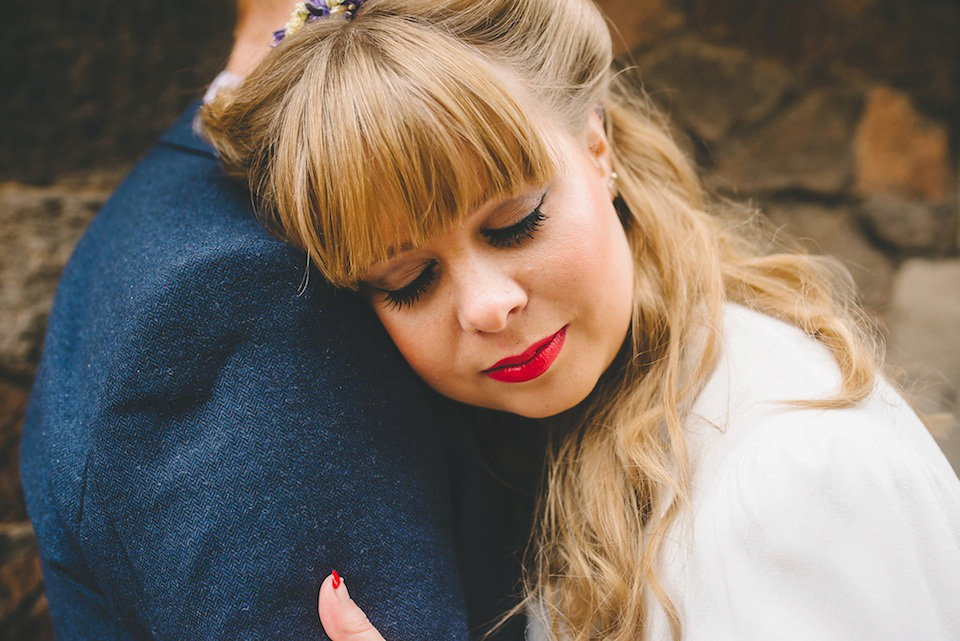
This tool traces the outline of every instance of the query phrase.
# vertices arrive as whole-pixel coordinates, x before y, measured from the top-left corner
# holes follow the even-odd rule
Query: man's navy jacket
[[[485,480],[475,461],[449,445],[424,388],[415,380],[366,305],[354,296],[328,287],[314,271],[305,292],[298,294],[305,267],[304,255],[269,236],[252,217],[249,194],[223,176],[210,148],[190,130],[195,106],[178,121],[114,194],[79,244],[64,273],[50,319],[43,357],[30,400],[21,451],[21,471],[29,512],[35,527],[56,634],[59,640],[164,639],[323,639],[315,608],[319,583],[333,568],[345,575],[353,596],[391,641],[471,639],[511,602],[504,598],[514,587],[504,494]],[[522,638],[520,621],[495,638]]]

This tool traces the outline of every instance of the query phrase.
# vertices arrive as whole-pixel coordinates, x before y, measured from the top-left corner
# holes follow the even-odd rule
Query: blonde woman
[[[738,223],[705,196],[693,169],[625,74],[613,74],[609,31],[589,0],[370,0],[364,3],[299,6],[278,45],[242,85],[205,108],[202,121],[228,172],[247,180],[267,227],[304,250],[325,279],[366,296],[401,353],[430,388],[460,403],[544,421],[555,429],[526,566],[524,602],[534,633],[560,639],[960,639],[960,482],[917,417],[881,374],[878,350],[830,261],[796,253],[761,250]],[[380,639],[336,574],[320,586],[320,618],[334,641]]]

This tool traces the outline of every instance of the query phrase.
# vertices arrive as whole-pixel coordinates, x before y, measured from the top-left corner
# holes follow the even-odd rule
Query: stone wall
[[[29,387],[39,359],[47,316],[59,274],[83,230],[125,173],[188,102],[197,95],[225,61],[230,45],[234,4],[228,0],[168,0],[148,3],[95,0],[53,6],[22,0],[4,3],[4,16],[0,23],[0,85],[3,89],[0,120],[0,194],[0,332],[0,638],[9,641],[45,641],[53,638],[34,540],[20,492],[17,449]]]
[[[960,11],[953,0],[806,0],[601,0],[613,24],[619,54],[637,63],[651,96],[674,120],[677,137],[698,163],[709,186],[722,194],[754,202],[777,224],[812,247],[838,256],[849,266],[869,310],[887,329],[891,362],[903,370],[919,406],[928,413],[953,410],[960,385],[960,256],[958,252],[958,141],[960,137],[960,62],[956,34],[960,32]],[[233,16],[229,0],[172,0],[161,3],[122,3],[115,0],[95,0],[52,8],[14,0],[0,23],[0,86],[4,86],[0,153],[0,312],[0,637],[14,641],[52,638],[34,542],[22,501],[17,470],[17,446],[28,390],[39,358],[45,324],[57,278],[81,232],[124,173],[226,59]],[[956,467],[960,467],[960,436],[944,433],[940,442]]]

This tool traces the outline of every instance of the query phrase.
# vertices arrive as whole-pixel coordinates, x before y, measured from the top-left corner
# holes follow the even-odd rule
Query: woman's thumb
[[[335,571],[324,580],[321,586],[318,599],[318,612],[324,630],[332,641],[384,641],[383,638],[370,622],[364,613],[354,602],[350,597],[345,584],[340,576]]]

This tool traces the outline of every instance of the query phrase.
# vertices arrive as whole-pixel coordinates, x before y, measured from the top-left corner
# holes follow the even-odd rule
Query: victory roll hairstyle
[[[652,594],[671,622],[675,639],[681,636],[679,612],[656,578],[661,539],[686,505],[690,483],[683,426],[686,409],[709,375],[716,359],[722,303],[733,301],[794,324],[827,345],[837,358],[843,385],[834,398],[803,402],[824,408],[851,405],[871,392],[878,372],[878,355],[842,282],[836,286],[830,262],[749,240],[741,220],[734,225],[703,193],[695,171],[629,74],[613,73],[610,32],[601,14],[589,0],[367,0],[350,21],[317,19],[285,38],[237,89],[220,95],[202,111],[203,126],[228,172],[247,181],[264,224],[285,240],[303,249],[330,283],[353,288],[362,272],[402,243],[421,244],[485,201],[549,182],[563,164],[555,136],[580,132],[598,104],[602,107],[619,194],[615,203],[634,257],[633,319],[622,363],[599,382],[576,425],[548,451],[547,476],[525,572],[525,604],[544,604],[555,636],[573,641],[632,641],[643,638],[647,625],[646,596]]]

